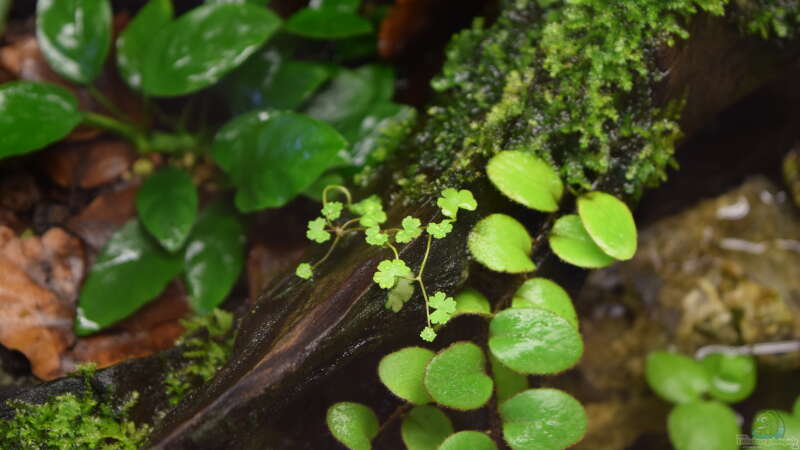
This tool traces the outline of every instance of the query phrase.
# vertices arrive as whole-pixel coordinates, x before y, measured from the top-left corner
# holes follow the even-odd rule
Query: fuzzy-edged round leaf
[[[125,27],[117,40],[116,47],[116,55],[117,63],[121,76],[129,86],[137,90],[141,88],[145,61],[148,53],[152,48],[153,41],[157,34],[156,30],[160,30],[172,21],[173,13],[172,0],[150,0]]]
[[[527,376],[513,371],[501,363],[495,356],[490,353],[489,358],[491,366],[493,378],[495,382],[495,387],[497,400],[500,404],[507,399],[529,388]]]
[[[470,342],[457,342],[442,351],[433,358],[428,365],[424,380],[425,387],[436,402],[444,406],[455,409],[464,410],[480,408],[488,402],[491,396],[493,388],[493,381],[485,372],[485,358],[481,348]]]
[[[109,0],[39,0],[37,4],[37,40],[44,56],[51,68],[68,80],[82,84],[91,83],[101,71],[110,48],[112,32],[112,12]]]
[[[503,424],[503,435],[505,440],[513,450],[558,450],[566,448],[579,441],[585,433],[588,423],[586,412],[580,403],[570,395],[560,390],[546,388],[527,390],[516,395],[501,404],[499,410]]]
[[[478,431],[462,431],[448,436],[437,449],[440,450],[497,450],[497,447],[493,440],[486,434]]]
[[[583,344],[580,333],[569,321],[547,310],[536,308],[511,308],[498,313],[490,323],[489,349],[498,360],[514,371],[527,374],[551,374],[561,372],[575,365],[581,358],[583,351]]]
[[[744,400],[755,390],[757,369],[755,358],[751,355],[735,355],[717,353],[708,355],[699,362],[706,369],[710,378],[710,394],[716,399],[728,403],[734,403]]]
[[[676,450],[735,450],[739,448],[736,437],[742,433],[737,422],[735,413],[727,406],[715,401],[694,401],[688,403],[680,404],[673,408],[668,417],[667,426],[670,440]]]
[[[430,405],[423,405],[412,408],[403,420],[401,427],[401,435],[403,442],[408,450],[436,450],[448,435],[452,434],[454,430],[450,419],[437,407]]]
[[[492,214],[478,222],[471,231],[468,238],[468,248],[475,259],[489,269],[500,272],[517,273],[523,273],[535,270],[536,266],[530,258],[532,247],[532,240],[525,227],[512,217],[502,214]]]
[[[126,317],[156,297],[164,288],[183,268],[180,255],[171,255],[160,247],[157,242],[150,237],[138,220],[133,219],[116,232],[100,253],[83,286],[78,303],[78,310],[75,325],[75,333],[80,336],[92,333],[108,326]]]
[[[700,399],[701,395],[709,391],[710,387],[710,378],[708,373],[700,363],[689,357],[675,353],[660,351],[649,353],[646,362],[645,374],[649,385],[659,396],[668,401],[675,403],[685,403]]]
[[[238,279],[244,264],[245,238],[245,230],[236,213],[224,203],[220,202],[209,205],[201,214],[187,243],[184,256],[185,276],[191,305],[194,311],[203,314],[209,313],[223,302]]]
[[[374,30],[371,22],[355,14],[339,11],[333,8],[314,9],[304,8],[293,15],[286,21],[285,28],[287,32],[312,39],[341,39],[370,33]]]
[[[516,292],[512,300],[512,308],[541,308],[552,312],[564,318],[578,329],[578,322],[577,315],[569,295],[557,284],[550,280],[543,278],[533,278],[524,282]]]
[[[545,162],[529,153],[521,151],[503,151],[491,158],[486,167],[487,175],[494,185],[507,197],[532,209],[547,212],[554,212],[558,210],[560,200],[563,193],[563,184],[557,172]]]
[[[309,187],[327,169],[333,164],[338,153],[346,147],[347,143],[341,135],[329,125],[304,115],[288,112],[273,112],[256,110],[237,117],[225,125],[217,134],[214,142],[212,155],[222,169],[226,171],[237,188],[236,203],[241,211],[250,212],[258,209],[282,206]]]
[[[146,179],[137,192],[136,201],[137,212],[140,220],[147,230],[170,252],[175,252],[179,250],[187,239],[197,217],[198,199],[197,191],[188,173],[178,168],[165,168]]]
[[[77,101],[71,92],[55,84],[23,81],[0,84],[0,159],[10,156],[24,154],[43,147],[64,137],[83,119],[77,108]]]
[[[578,212],[585,229],[599,247],[608,255],[619,260],[627,260],[634,256],[637,246],[637,229],[631,211],[624,202],[609,194],[602,192],[590,192],[579,197],[577,201]]]
[[[561,259],[576,266],[586,268],[601,268],[613,264],[616,260],[603,252],[592,239],[585,229],[579,216],[571,214],[563,216],[556,221],[549,237],[549,242],[552,250]]]
[[[277,15],[265,8],[250,4],[216,3],[198,7],[165,26],[156,36],[150,45],[145,61],[141,88],[147,94],[157,96],[175,96],[184,95],[208,87],[243,62],[277,31],[281,22]]]
[[[458,293],[455,298],[456,304],[456,314],[472,314],[487,315],[491,314],[491,307],[487,298],[482,294],[476,290],[471,288],[467,288]]]
[[[332,405],[328,410],[326,416],[326,422],[329,429],[335,438],[349,449],[354,450],[371,450],[371,441],[377,435],[379,428],[379,422],[374,412],[368,407],[358,403],[348,402],[342,402]]]
[[[378,367],[378,372],[380,380],[392,393],[405,400],[418,405],[431,402],[432,398],[425,389],[423,382],[427,365],[435,355],[431,350],[418,347],[407,347],[382,357]]]

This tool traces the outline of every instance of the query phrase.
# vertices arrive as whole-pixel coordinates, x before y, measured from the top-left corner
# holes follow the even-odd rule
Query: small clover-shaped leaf
[[[384,260],[379,263],[378,267],[378,271],[374,274],[373,279],[382,289],[389,289],[395,286],[397,278],[409,278],[413,276],[413,274],[410,269],[402,259],[395,259],[393,260]]]
[[[358,403],[346,402],[341,402],[335,404],[328,409],[326,417],[327,425],[334,437],[348,448],[354,450],[367,450],[371,449],[371,441],[378,434],[379,426],[379,422],[374,412],[368,407]]]
[[[308,229],[306,234],[307,238],[318,243],[323,243],[329,240],[331,236],[329,232],[324,229],[327,223],[323,216],[316,219],[308,222]]]
[[[399,243],[407,243],[420,236],[422,232],[421,225],[421,221],[418,219],[407,215],[402,222],[403,229],[395,234],[395,240]]]
[[[441,292],[436,292],[429,300],[429,306],[436,310],[430,314],[430,319],[433,324],[443,324],[447,323],[456,311],[456,301],[451,297],[447,297],[445,293]]]
[[[420,334],[420,337],[424,340],[428,342],[433,342],[435,339],[437,335],[434,330],[430,327],[425,327]]]
[[[353,213],[359,215],[360,217],[359,223],[365,227],[372,227],[381,224],[387,220],[380,198],[375,195],[371,196],[349,206],[349,208]]]
[[[485,356],[480,347],[471,342],[457,342],[437,354],[428,364],[424,380],[425,387],[431,396],[437,403],[450,408],[465,410],[480,408],[488,402],[493,392],[493,380],[485,373]]]
[[[423,382],[427,365],[435,355],[433,351],[419,347],[407,347],[382,357],[378,367],[378,374],[381,381],[392,393],[401,398],[414,404],[420,405],[429,403],[433,400],[425,389]]]
[[[452,231],[453,227],[451,220],[444,220],[438,223],[434,222],[427,224],[427,232],[433,237],[437,239],[441,239],[445,237]]]
[[[372,227],[367,228],[365,235],[365,239],[368,244],[375,246],[382,246],[386,244],[388,240],[388,236],[381,232],[380,228],[377,225]]]
[[[400,278],[388,294],[385,306],[394,312],[399,312],[407,301],[410,299],[414,292],[414,286],[412,281],[404,278]]]
[[[477,208],[477,203],[470,191],[465,189],[458,191],[452,188],[448,188],[441,192],[441,195],[437,201],[437,205],[441,208],[443,214],[449,218],[456,219],[458,210],[463,209],[473,211]]]
[[[322,213],[324,217],[331,221],[338,219],[341,215],[343,207],[343,203],[336,201],[332,201],[325,204],[322,209]]]
[[[295,273],[297,276],[303,279],[310,279],[313,274],[312,266],[308,263],[302,263],[297,266]]]

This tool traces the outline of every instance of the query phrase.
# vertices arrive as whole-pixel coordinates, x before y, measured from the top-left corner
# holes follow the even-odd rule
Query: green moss
[[[193,388],[211,379],[227,360],[230,355],[233,345],[234,337],[232,332],[233,318],[230,313],[216,308],[211,315],[203,316],[197,316],[182,323],[186,330],[184,334],[176,344],[186,347],[183,356],[189,362],[168,372],[165,376],[164,382],[169,400],[172,405],[176,404]]]
[[[12,401],[8,404],[16,409],[14,419],[6,421],[0,420],[0,448],[5,449],[129,449],[139,449],[151,430],[145,425],[138,426],[128,419],[128,412],[137,400],[138,396],[134,394],[119,406],[113,406],[96,398],[88,382],[94,372],[94,366],[79,368],[78,375],[87,380],[86,390],[79,395],[71,393],[56,396],[42,404],[33,404],[20,401]]]
[[[783,39],[791,39],[796,37],[800,20],[800,1],[796,0],[741,0],[737,2],[738,7],[735,12],[742,28],[747,32],[766,39],[775,37]]]

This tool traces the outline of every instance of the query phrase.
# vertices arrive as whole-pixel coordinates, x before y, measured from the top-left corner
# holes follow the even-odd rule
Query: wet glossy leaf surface
[[[486,434],[476,431],[462,431],[449,436],[438,448],[438,450],[496,450],[497,447],[493,440]]]
[[[455,300],[457,305],[456,308],[456,314],[483,314],[487,315],[491,313],[491,307],[487,298],[475,289],[468,288],[463,290],[456,295]]]
[[[69,80],[78,83],[87,84],[94,80],[101,71],[110,47],[112,29],[111,25],[112,15],[110,2],[106,0],[42,0],[37,3],[37,36],[41,49],[51,68]]]
[[[580,359],[583,353],[583,342],[577,329],[565,319],[549,311],[536,308],[525,308],[521,309],[511,308],[498,313],[490,323],[489,349],[498,360],[516,372],[531,374],[548,374],[561,372],[575,365]]]
[[[557,284],[550,280],[543,278],[536,278],[525,281],[515,293],[512,302],[512,307],[517,308],[541,308],[552,312],[562,317],[575,327],[578,328],[578,322],[577,315],[569,295]]]
[[[293,15],[286,21],[285,28],[287,32],[312,39],[342,39],[367,34],[373,32],[373,26],[369,21],[353,13],[345,12],[332,8],[316,9],[304,8]]]
[[[500,405],[499,410],[503,423],[503,437],[513,450],[559,450],[570,446],[582,438],[588,426],[586,413],[580,403],[567,393],[556,389],[531,389],[518,394]]]
[[[151,50],[153,41],[157,34],[157,30],[167,26],[172,20],[173,14],[172,0],[150,0],[137,14],[134,18],[124,29],[117,40],[116,58],[118,67],[123,78],[130,87],[137,89],[141,89],[145,61],[149,50]]]
[[[549,241],[552,251],[563,260],[578,267],[589,268],[601,268],[614,263],[615,259],[605,253],[592,239],[583,226],[580,219],[577,215],[571,214],[559,218],[556,222],[549,237]]]
[[[212,4],[199,7],[182,16],[162,29],[151,44],[151,49],[147,55],[143,72],[142,89],[145,93],[156,96],[175,96],[187,94],[209,86],[242,63],[276,32],[280,25],[280,19],[268,9],[249,4]]]
[[[648,384],[658,395],[668,401],[675,403],[684,403],[696,400],[710,389],[710,376],[700,363],[691,358],[680,354],[660,351],[651,353],[646,360],[645,374]]]
[[[220,202],[209,206],[202,212],[186,245],[184,257],[185,273],[190,303],[196,312],[207,314],[222,303],[238,279],[244,265],[245,231],[235,211]]]
[[[479,221],[469,234],[468,243],[469,250],[475,259],[489,269],[500,272],[521,273],[535,270],[535,265],[530,258],[532,242],[530,236],[524,226],[512,217],[502,214],[493,214]]]
[[[698,449],[711,450],[735,450],[739,448],[737,441],[737,435],[741,434],[735,414],[729,407],[721,403],[713,401],[695,401],[678,405],[669,413],[667,425],[670,440],[676,450],[694,450]]]
[[[0,88],[0,158],[27,153],[43,147],[64,137],[83,119],[77,109],[77,102],[74,96],[64,88],[53,84],[22,81],[4,83]]]
[[[319,176],[334,163],[337,154],[345,148],[347,143],[331,126],[303,115],[285,112],[252,111],[236,118],[224,126],[215,137],[212,155],[221,168],[227,172],[238,189],[236,196],[236,203],[239,209],[246,212],[264,208],[281,206],[312,185]]]
[[[401,427],[401,433],[402,439],[408,450],[436,450],[445,439],[449,435],[453,433],[453,427],[449,418],[437,407],[430,405],[415,406],[403,420]]]
[[[181,248],[189,235],[197,216],[198,199],[197,192],[188,173],[176,168],[165,168],[146,179],[137,192],[136,205],[139,219],[148,231],[170,252],[176,252]]]
[[[606,254],[620,260],[627,260],[634,256],[637,246],[637,235],[636,226],[630,210],[624,203],[615,197],[602,192],[590,192],[579,197],[577,203],[578,213],[585,228],[594,241]]]
[[[710,354],[701,360],[701,364],[709,374],[710,380],[710,393],[715,399],[729,403],[735,403],[743,400],[749,396],[755,388],[756,384],[757,370],[755,358],[750,355]]]
[[[490,160],[486,167],[487,175],[494,185],[507,197],[532,209],[547,212],[553,212],[558,210],[560,199],[563,193],[563,184],[557,172],[542,160],[526,152],[520,151],[504,151],[499,153]]]
[[[428,365],[424,381],[426,389],[437,403],[450,408],[464,410],[480,408],[490,399],[493,388],[493,380],[485,373],[485,365],[486,361],[482,350],[476,345],[470,342],[457,342],[439,353],[432,359]]]
[[[423,382],[427,365],[435,355],[433,351],[418,347],[407,347],[382,357],[378,367],[378,374],[381,381],[392,393],[405,400],[415,404],[424,404],[433,401],[425,388]]]
[[[377,434],[379,427],[379,422],[373,411],[369,408],[361,404],[348,402],[343,402],[332,405],[328,410],[326,420],[328,427],[335,438],[351,450],[367,450],[371,449],[371,441]]]
[[[78,314],[75,327],[76,334],[85,335],[106,327],[126,317],[157,296],[164,288],[183,268],[180,255],[171,255],[160,247],[137,220],[133,219],[116,232],[100,253],[85,282],[78,303]]]

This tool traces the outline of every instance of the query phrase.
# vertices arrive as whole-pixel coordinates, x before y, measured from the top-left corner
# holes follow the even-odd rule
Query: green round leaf
[[[310,3],[309,8],[314,9],[326,9],[330,8],[349,13],[356,13],[362,0],[315,0]]]
[[[494,355],[490,353],[489,358],[492,370],[492,374],[495,384],[497,400],[500,403],[513,396],[529,388],[527,376],[513,371],[501,363],[497,359]]]
[[[582,405],[573,397],[558,389],[532,389],[520,393],[501,404],[499,410],[503,424],[503,434],[506,441],[513,450],[559,450],[571,446],[582,438],[587,428],[588,420]]]
[[[403,442],[408,450],[436,450],[448,435],[452,434],[454,430],[451,421],[441,410],[434,406],[430,405],[415,406],[403,420],[401,427],[401,434]]]
[[[750,355],[732,355],[718,353],[708,355],[700,361],[710,376],[710,393],[715,399],[729,403],[735,403],[743,400],[749,396],[755,388],[757,371],[755,358]]]
[[[83,286],[78,303],[78,309],[75,326],[75,333],[80,336],[92,333],[108,326],[126,317],[156,297],[173,278],[182,271],[181,257],[167,253],[151,238],[137,220],[133,219],[116,232],[100,253]]]
[[[146,179],[137,192],[136,205],[139,218],[147,230],[170,252],[175,252],[182,247],[190,232],[197,216],[198,199],[197,192],[188,173],[176,168],[165,168]]]
[[[112,17],[110,2],[106,0],[39,0],[37,4],[37,40],[45,58],[52,69],[67,79],[82,84],[87,84],[93,81],[101,71],[110,48],[112,31],[111,23]]]
[[[535,308],[516,309],[512,307],[497,314],[490,323],[489,349],[498,360],[514,371],[529,374],[551,374],[561,372],[575,365],[581,358],[583,351],[583,344],[580,333],[569,321],[547,310]]]
[[[430,350],[418,347],[407,347],[382,357],[378,367],[379,378],[382,382],[392,393],[405,400],[418,405],[431,402],[432,398],[425,389],[423,382],[427,365],[435,354]]]
[[[482,350],[476,345],[470,342],[457,342],[439,353],[428,364],[424,380],[425,387],[436,402],[444,406],[455,409],[466,410],[480,408],[488,402],[491,396],[493,388],[493,381],[485,372],[485,358]]]
[[[793,414],[799,418],[800,418],[800,396],[798,396],[795,401],[793,408]]]
[[[185,277],[192,309],[201,314],[208,313],[223,302],[241,274],[244,263],[245,239],[245,230],[235,211],[220,202],[208,206],[199,217],[187,243],[184,255]]]
[[[304,8],[293,15],[286,21],[285,28],[287,32],[312,39],[341,39],[370,33],[374,30],[372,24],[367,20],[355,14],[339,11],[333,8],[316,9]]]
[[[467,288],[458,293],[455,298],[456,304],[456,314],[470,314],[491,315],[491,307],[487,298],[475,289]]]
[[[497,450],[497,446],[491,438],[484,433],[476,431],[463,431],[450,435],[438,448],[438,450]]]
[[[216,82],[223,76],[242,63],[264,43],[280,27],[280,19],[268,9],[245,3],[240,4],[229,3],[225,4],[208,4],[194,9],[163,28],[154,39],[147,54],[143,70],[142,89],[145,93],[156,96],[175,96],[184,95],[204,88]]]
[[[512,302],[512,308],[541,308],[552,312],[562,317],[575,327],[578,328],[578,321],[576,313],[569,295],[557,284],[550,280],[543,278],[535,278],[525,281],[515,293]]]
[[[345,148],[348,143],[331,126],[303,115],[287,112],[252,111],[228,122],[218,133],[214,141],[212,155],[222,169],[226,171],[237,188],[236,203],[240,210],[247,212],[270,207],[280,207],[305,190],[335,161],[337,154]]]
[[[471,231],[468,240],[468,246],[471,253],[476,260],[488,268],[497,272],[523,273],[535,270],[535,265],[530,258],[532,247],[532,241],[525,227],[513,218],[503,214],[492,214],[478,222]]]
[[[519,151],[503,151],[491,158],[486,167],[487,175],[494,185],[507,197],[532,209],[547,212],[556,212],[559,207],[559,202],[563,193],[563,184],[557,172],[544,161],[527,152]]]
[[[645,375],[649,385],[658,395],[668,401],[675,403],[686,403],[699,399],[702,394],[710,390],[710,378],[708,373],[700,363],[686,356],[669,352],[658,351],[650,353],[646,361]]]
[[[549,241],[552,251],[563,260],[578,267],[591,268],[599,268],[607,266],[615,262],[614,258],[604,253],[602,249],[597,246],[585,229],[580,218],[576,215],[572,214],[563,216],[556,221],[549,237]]]
[[[375,414],[370,408],[358,403],[346,402],[341,402],[335,404],[328,409],[326,417],[326,422],[329,429],[335,438],[349,449],[354,450],[371,450],[371,441],[377,435],[379,428],[379,423]]]
[[[727,406],[721,403],[713,401],[694,401],[678,405],[670,412],[667,423],[668,433],[671,441],[676,450],[738,450],[737,436],[742,433],[737,422],[735,413]]]
[[[634,256],[637,246],[637,232],[635,223],[631,212],[627,205],[615,197],[604,192],[590,192],[579,197],[577,201],[578,212],[585,229],[599,247],[608,255],[620,260],[627,260]]]
[[[117,40],[116,57],[121,76],[129,86],[137,90],[141,89],[145,62],[148,53],[152,47],[154,39],[158,33],[154,30],[159,30],[165,27],[172,21],[173,9],[171,0],[150,0],[137,14],[123,30]]]
[[[77,102],[73,94],[61,87],[53,84],[23,81],[16,81],[0,85],[0,158],[23,154],[39,149],[64,137],[83,119],[77,108]]]

